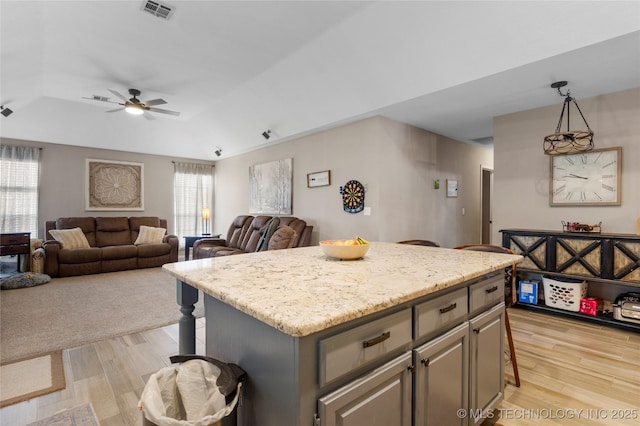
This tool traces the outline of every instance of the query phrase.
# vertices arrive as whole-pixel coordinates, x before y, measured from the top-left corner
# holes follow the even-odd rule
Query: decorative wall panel
[[[85,210],[104,211],[134,210],[139,211],[144,210],[144,195],[143,164],[126,162],[90,159],[86,159],[86,181]]]
[[[250,193],[250,202],[249,213],[254,214],[269,215],[276,214],[292,214],[292,158],[286,158],[288,159],[278,160],[251,166],[249,171]]]

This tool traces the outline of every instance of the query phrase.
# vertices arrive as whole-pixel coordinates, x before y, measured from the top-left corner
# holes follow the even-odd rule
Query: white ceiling
[[[0,1],[1,69],[0,102],[15,112],[9,117],[0,117],[0,135],[5,137],[215,161],[214,149],[221,147],[224,158],[369,116],[381,115],[463,141],[491,138],[494,116],[562,102],[562,98],[548,85],[557,80],[568,80],[572,94],[578,99],[640,86],[640,2],[573,2],[395,1],[371,2],[343,1],[168,1],[175,11],[168,21],[143,12],[144,0],[116,1]],[[120,112],[105,114],[115,105],[83,99],[97,94],[118,101],[108,88],[126,95],[129,88],[142,90],[141,100],[162,98],[168,103],[159,107],[182,112],[179,118],[155,113],[152,121]],[[260,134],[269,128],[274,136],[267,142]]]

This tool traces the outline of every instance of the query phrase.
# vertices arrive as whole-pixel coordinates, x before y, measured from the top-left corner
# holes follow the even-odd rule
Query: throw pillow
[[[166,228],[148,227],[150,226],[141,225],[137,239],[134,243],[135,245],[152,244],[159,244],[163,242],[163,239],[166,232]]]
[[[280,221],[279,217],[274,217],[267,222],[260,230],[261,236],[258,243],[256,247],[256,252],[263,251],[268,249],[268,243],[279,225]]]
[[[268,243],[268,250],[276,250],[281,249],[292,248],[294,244],[297,234],[295,230],[285,225],[283,225],[274,233]]]
[[[61,243],[63,249],[87,248],[91,247],[90,246],[87,239],[85,235],[82,231],[80,227],[75,227],[77,228],[68,229],[50,230],[49,232],[53,238],[57,241]]]

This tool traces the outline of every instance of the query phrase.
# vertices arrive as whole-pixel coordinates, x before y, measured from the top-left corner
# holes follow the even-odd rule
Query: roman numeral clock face
[[[594,150],[578,154],[551,156],[550,206],[570,205],[620,205],[621,149],[617,148]]]

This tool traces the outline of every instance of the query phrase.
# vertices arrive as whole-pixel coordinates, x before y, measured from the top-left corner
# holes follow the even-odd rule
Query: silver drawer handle
[[[362,343],[364,348],[370,347],[378,344],[390,338],[390,331],[383,333],[379,336],[375,338],[365,341]]]
[[[489,288],[484,291],[487,293],[487,294],[495,292],[498,288],[498,286],[494,286],[494,287]]]
[[[457,304],[454,302],[449,306],[445,308],[440,308],[439,310],[441,314],[443,314],[449,312],[453,310],[457,307]]]

